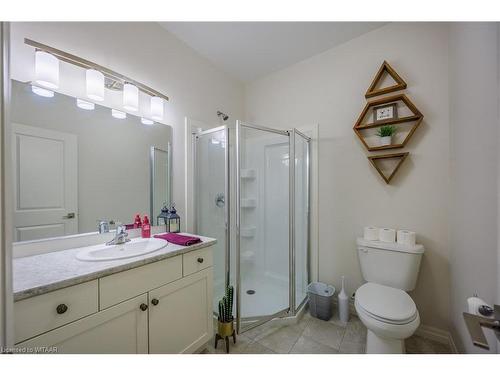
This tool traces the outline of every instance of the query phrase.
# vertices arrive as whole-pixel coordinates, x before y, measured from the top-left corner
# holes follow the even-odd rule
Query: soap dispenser
[[[338,300],[339,316],[341,322],[343,323],[347,323],[349,319],[349,302],[348,297],[345,290],[345,278],[346,277],[342,276],[342,288],[338,296]]]

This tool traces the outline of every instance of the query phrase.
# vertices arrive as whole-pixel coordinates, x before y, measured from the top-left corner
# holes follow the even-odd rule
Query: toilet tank
[[[359,238],[357,240],[357,249],[363,278],[368,282],[372,282],[400,289],[406,291],[410,291],[415,288],[422,256],[425,250],[422,245],[409,246],[396,243],[389,243],[378,241],[370,241]]]

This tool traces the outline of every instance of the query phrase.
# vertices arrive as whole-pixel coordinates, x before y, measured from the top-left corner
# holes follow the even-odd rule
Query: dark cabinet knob
[[[202,262],[203,264],[204,259],[200,257],[200,258],[197,259],[197,262],[201,264]]]
[[[148,305],[143,303],[140,305],[140,310],[145,311],[148,309]]]
[[[157,305],[159,304],[159,300],[157,298],[153,298],[151,301],[152,304],[156,306]]]
[[[59,314],[63,314],[68,310],[68,306],[64,304],[59,304],[56,308],[57,313]]]

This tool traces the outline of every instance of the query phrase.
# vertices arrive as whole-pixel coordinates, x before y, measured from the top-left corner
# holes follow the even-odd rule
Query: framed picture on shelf
[[[394,120],[398,118],[397,109],[397,103],[389,103],[391,104],[386,104],[374,107],[373,108],[373,123],[385,122],[387,121]]]

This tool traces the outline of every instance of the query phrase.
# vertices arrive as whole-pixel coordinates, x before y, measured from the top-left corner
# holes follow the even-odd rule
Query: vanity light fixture
[[[50,89],[57,89],[59,86],[59,62],[58,58],[51,54],[40,50],[35,50],[35,82],[40,85]]]
[[[87,97],[93,100],[98,101],[104,101],[104,90],[105,84],[104,86],[105,81],[104,76],[100,71],[93,69],[86,69],[86,91]]]
[[[114,109],[112,109],[112,115],[114,118],[121,119],[125,119],[127,116],[128,115],[124,112]]]
[[[145,125],[153,125],[154,123],[155,122],[151,120],[143,117],[141,119],[141,123]]]
[[[130,83],[125,83],[123,86],[123,106],[126,110],[135,112],[138,111],[139,103],[139,92],[138,87]]]
[[[152,96],[150,100],[151,114],[152,119],[159,121],[163,120],[164,110],[164,100],[161,98],[156,96]]]
[[[95,104],[81,99],[77,98],[77,106],[82,109],[87,110],[94,110],[95,106]]]
[[[33,93],[43,97],[51,98],[54,97],[54,92],[50,90],[45,89],[34,85],[32,85],[32,91]]]

